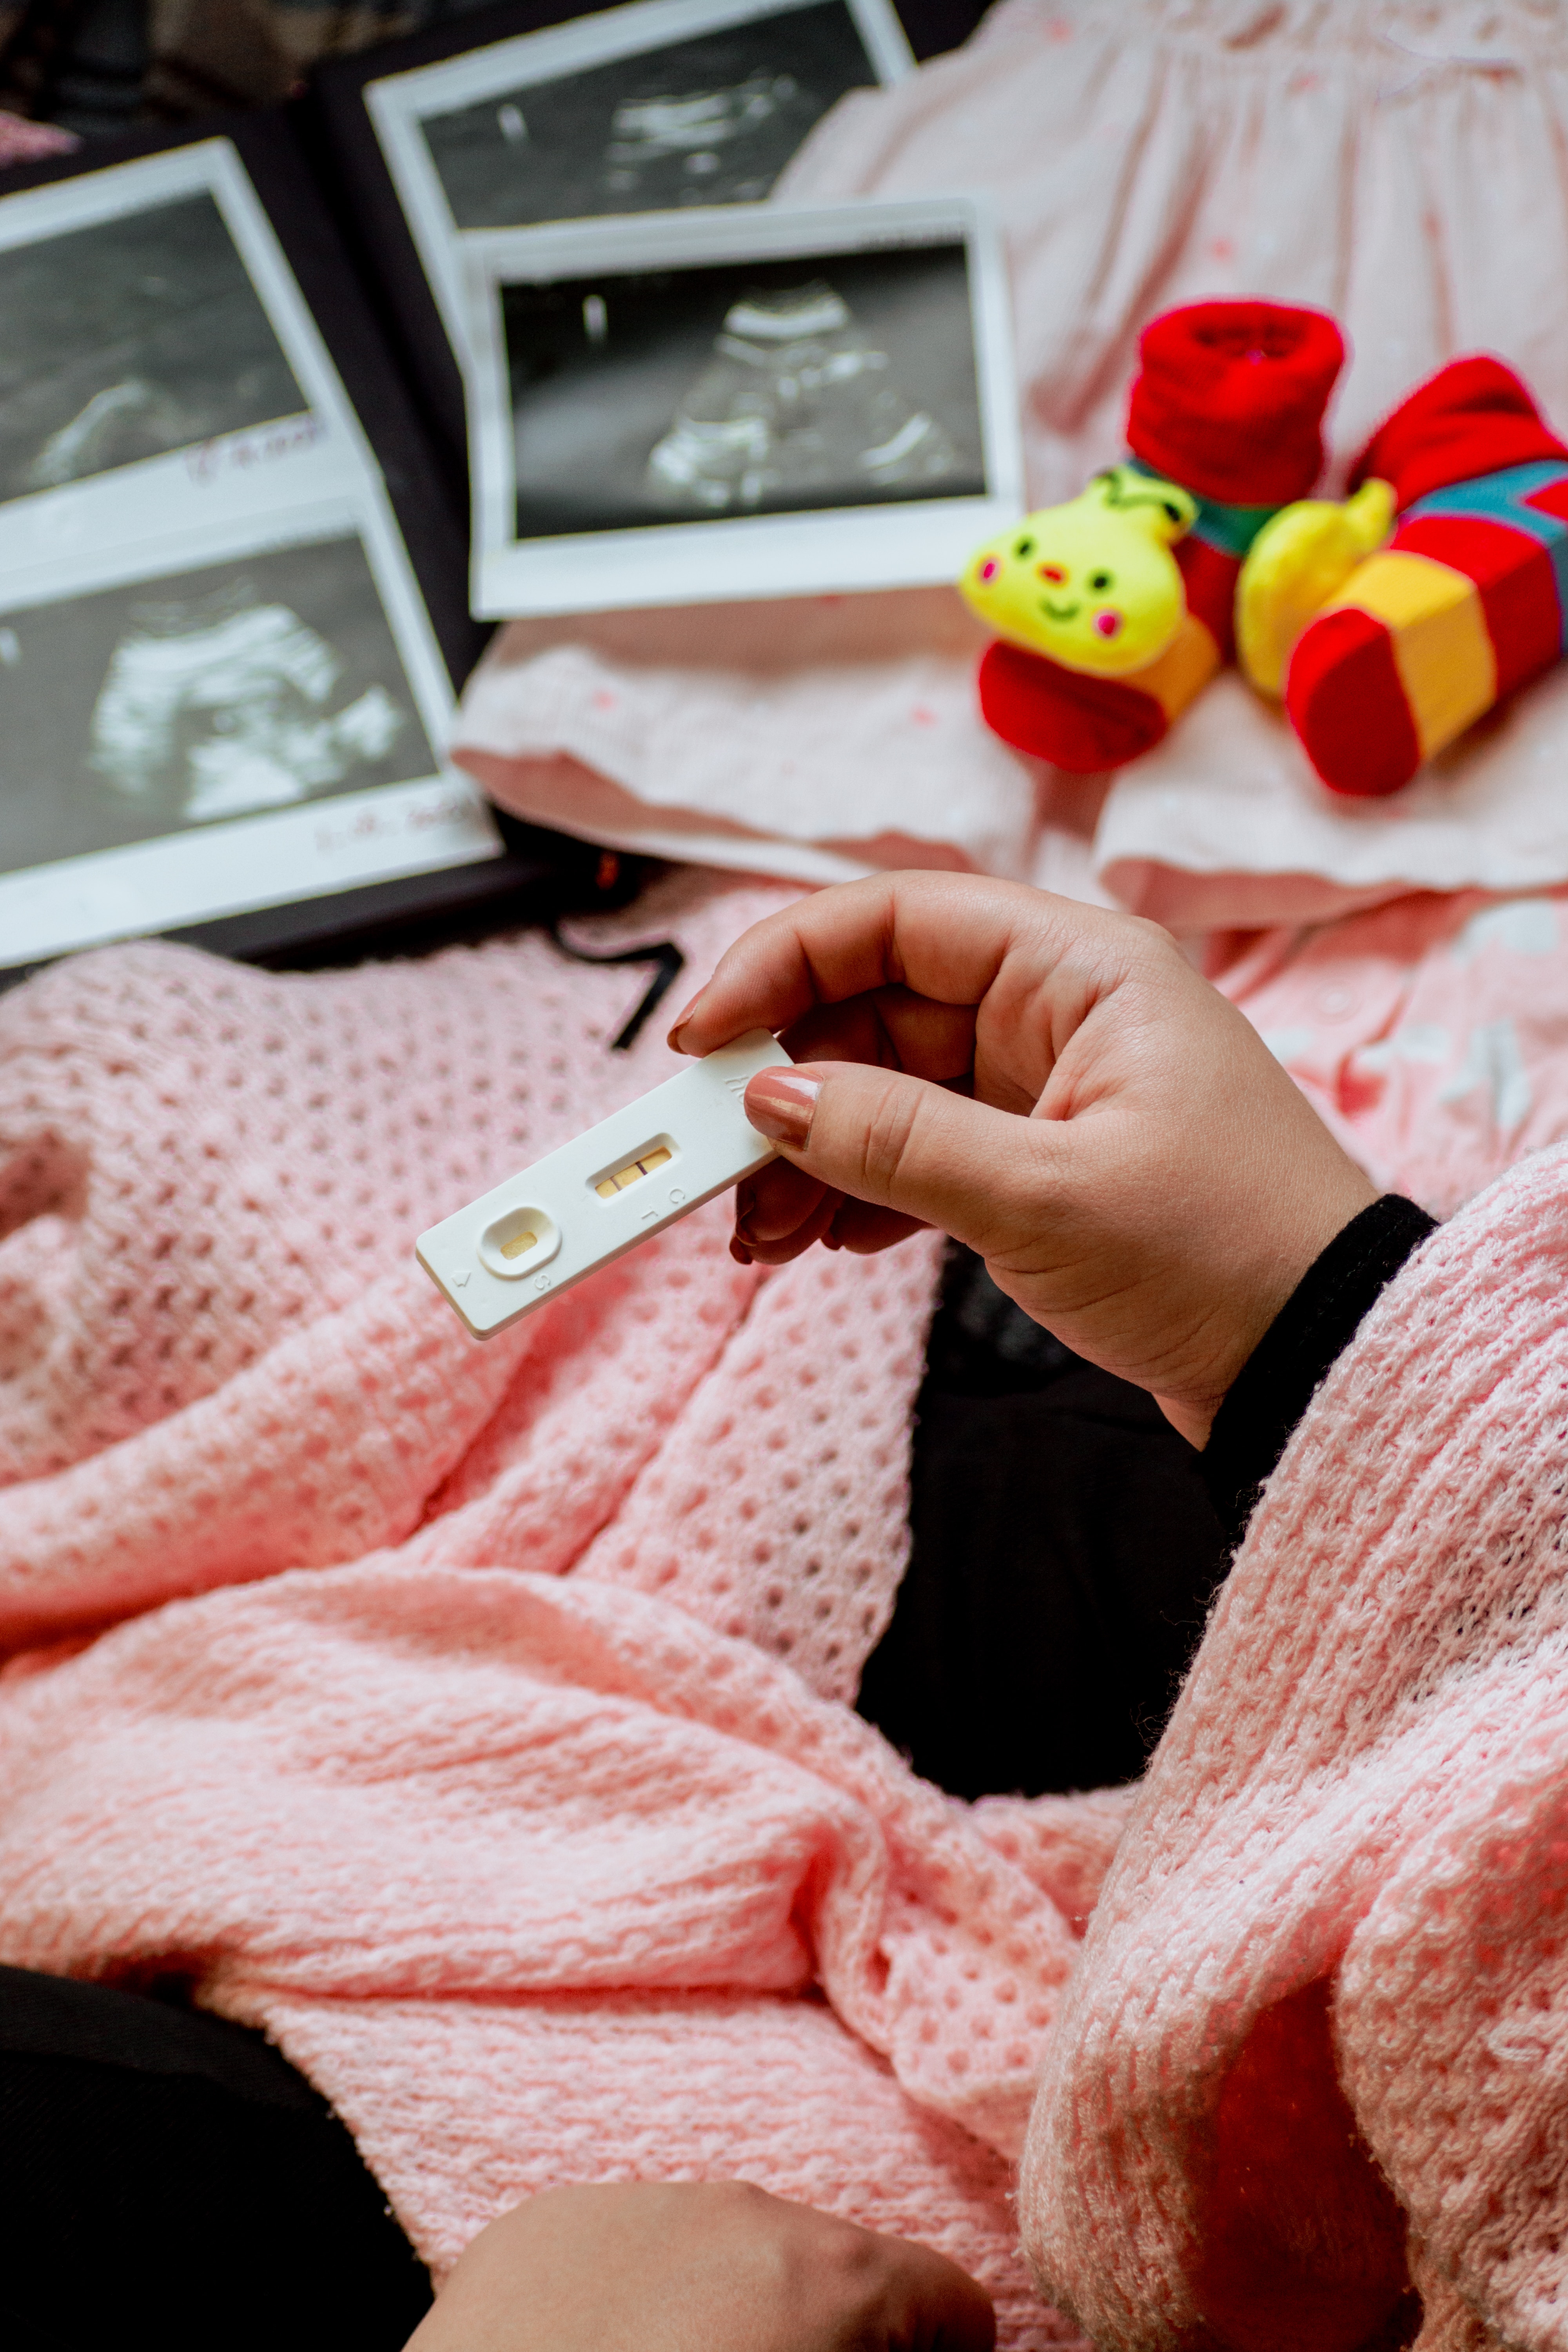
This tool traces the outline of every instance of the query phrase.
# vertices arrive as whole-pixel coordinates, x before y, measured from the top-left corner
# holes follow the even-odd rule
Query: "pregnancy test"
[[[791,1060],[768,1031],[757,1030],[712,1053],[418,1236],[416,1257],[475,1339],[487,1339],[670,1225],[776,1157],[776,1147],[749,1124],[742,1106],[745,1088],[754,1074]]]

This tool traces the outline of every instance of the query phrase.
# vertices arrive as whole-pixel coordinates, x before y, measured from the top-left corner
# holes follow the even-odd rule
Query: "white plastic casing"
[[[791,1059],[770,1034],[761,1029],[719,1049],[423,1234],[415,1244],[419,1261],[475,1338],[487,1339],[674,1223],[773,1159],[776,1148],[750,1125],[743,1109],[744,1089],[754,1074]],[[615,1176],[625,1181],[608,1198],[598,1190]],[[646,1159],[656,1162],[645,1172],[631,1173]]]

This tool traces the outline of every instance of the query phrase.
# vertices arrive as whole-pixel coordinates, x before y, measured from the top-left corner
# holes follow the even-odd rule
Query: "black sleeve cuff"
[[[1436,1227],[1436,1220],[1402,1195],[1383,1196],[1355,1217],[1318,1256],[1256,1349],[1221,1404],[1199,1464],[1212,1502],[1233,1544],[1240,1544],[1261,1490],[1322,1379],[1352,1339],[1382,1290]]]

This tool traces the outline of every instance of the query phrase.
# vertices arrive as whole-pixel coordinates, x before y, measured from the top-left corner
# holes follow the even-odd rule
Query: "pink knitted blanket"
[[[1403,2280],[1397,2214],[1345,2119],[1335,2075],[1416,2231],[1431,2310],[1486,2313],[1500,2343],[1563,2343],[1551,2310],[1563,2042],[1548,1944],[1565,1873],[1555,1818],[1563,1615],[1555,1574],[1563,1408],[1561,1156],[1538,1157],[1421,1254],[1308,1418],[1243,1556],[1061,2006],[1130,1795],[961,1806],[921,1782],[844,1704],[890,1608],[903,1558],[908,1427],[936,1259],[929,1241],[868,1262],[816,1255],[766,1280],[728,1258],[721,1202],[481,1349],[409,1262],[416,1230],[668,1072],[658,1037],[612,1057],[627,975],[570,966],[537,936],[383,971],[274,979],[152,945],[69,961],[0,1003],[0,1959],[132,1984],[177,1978],[212,2009],[264,2025],[340,2107],[420,2250],[438,2270],[498,2209],[558,2180],[736,2174],[943,2247],[996,2294],[1005,2348],[1079,2341],[1026,2275],[1010,2193],[1040,2063],[1050,2065],[1026,2188],[1029,2246],[1102,2345],[1285,2345],[1234,2286],[1299,2259],[1313,2352],[1357,2347]],[[686,882],[637,912],[645,936],[676,929],[700,973],[779,893]],[[1268,2236],[1272,2159],[1307,2146],[1316,2204]],[[1303,2122],[1266,2097],[1282,2034],[1319,2105]],[[1489,2343],[1465,2317],[1428,2344]]]
[[[738,2175],[945,2248],[998,2294],[1010,2347],[1074,2340],[1027,2281],[1009,2190],[1044,2039],[1126,1801],[965,1809],[921,1783],[843,1703],[889,1614],[905,1552],[908,1429],[937,1260],[933,1243],[869,1262],[819,1255],[768,1280],[730,1260],[722,1201],[483,1349],[472,1343],[409,1255],[416,1231],[669,1073],[673,1057],[650,1032],[629,1056],[606,1053],[637,981],[572,965],[539,936],[373,973],[270,978],[160,945],[104,951],[58,967],[0,1005],[0,1958],[127,1984],[183,1978],[204,2005],[265,2026],[342,2111],[422,2253],[440,2269],[494,2212],[545,2184],[601,2177]],[[727,942],[784,894],[683,883],[637,914],[642,937],[676,928],[700,980]]]

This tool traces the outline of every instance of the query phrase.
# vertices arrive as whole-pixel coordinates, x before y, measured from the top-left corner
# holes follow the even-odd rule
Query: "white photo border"
[[[957,578],[978,542],[1008,527],[1023,511],[1024,473],[1005,252],[996,222],[983,199],[966,196],[814,207],[766,205],[632,215],[467,236],[464,241],[468,277],[468,395],[474,506],[472,611],[485,619],[939,584]],[[615,273],[897,250],[962,242],[966,258],[985,490],[982,494],[759,516],[682,520],[519,541],[516,536],[515,441],[500,299],[503,286]]]
[[[230,140],[218,136],[0,198],[0,251],[204,194],[212,196],[309,406],[294,415],[0,505],[0,599],[19,607],[199,563],[210,544],[225,554],[273,543],[311,512],[336,517],[352,508],[412,681],[416,679],[433,741],[445,741],[456,705],[378,462],[239,152]],[[230,468],[222,460],[237,446],[261,442],[295,424],[312,425],[275,465]],[[217,498],[192,476],[194,453],[213,457]]]
[[[628,0],[626,5],[510,37],[427,65],[367,82],[363,94],[371,122],[454,352],[462,360],[467,320],[462,249],[473,233],[458,227],[423,130],[423,121],[542,81],[552,80],[626,57],[651,54],[707,33],[798,12],[820,0]],[[844,0],[882,87],[889,86],[914,70],[916,62],[891,0]]]
[[[165,152],[85,171],[77,175],[0,197],[0,253],[202,195],[212,197],[303,397],[304,408],[224,439],[253,438],[298,416],[313,415],[321,435],[373,479],[380,478],[374,455],[240,154],[231,141],[219,136]],[[110,480],[147,478],[151,468],[169,469],[168,457],[144,460],[53,489],[27,495],[0,506],[6,534],[7,563],[19,538],[47,542],[56,508]],[[142,530],[169,510],[162,480]]]
[[[0,612],[13,613],[144,582],[150,586],[194,569],[346,538],[358,540],[437,764],[428,776],[297,803],[290,806],[0,872],[0,968],[34,961],[66,950],[342,892],[374,882],[484,860],[503,853],[499,834],[478,786],[442,757],[452,706],[450,688],[395,533],[390,545],[375,510],[350,495],[331,503],[257,511],[217,533],[209,526],[163,540],[153,552],[123,546],[91,569],[20,583],[0,572]]]
[[[0,611],[20,611],[268,551],[352,536],[361,544],[425,733],[437,756],[430,776],[0,873],[0,968],[77,948],[343,892],[375,882],[499,857],[505,847],[478,787],[446,760],[456,700],[380,467],[238,149],[220,135],[0,197],[0,252],[204,194],[213,198],[307,404],[287,417],[0,504]],[[259,446],[265,463],[232,463]]]

